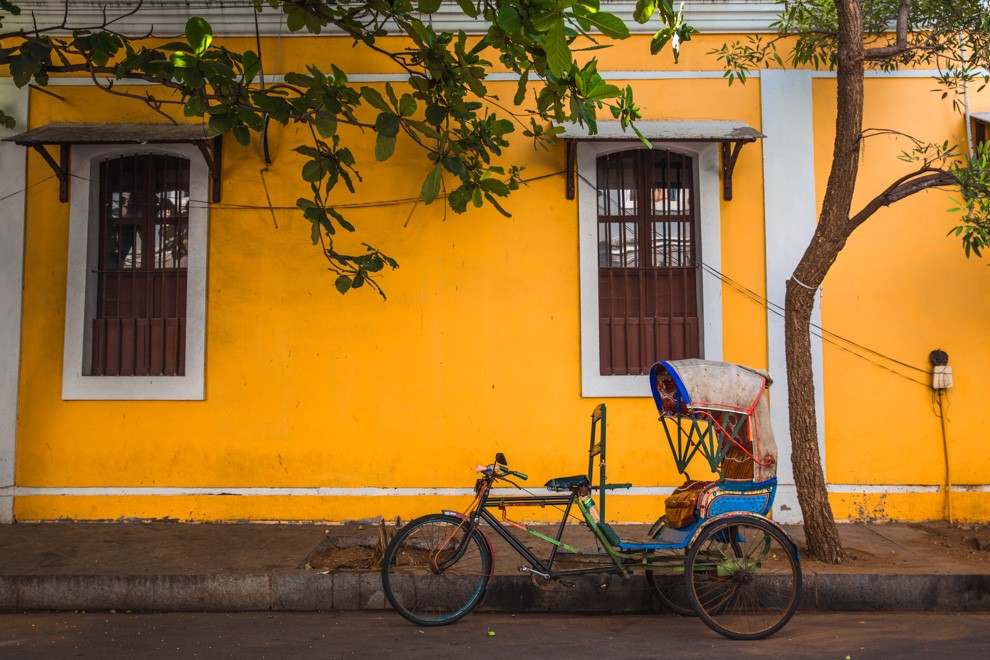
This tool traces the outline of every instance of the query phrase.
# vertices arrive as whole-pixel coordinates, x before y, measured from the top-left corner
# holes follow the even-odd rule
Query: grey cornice
[[[201,16],[210,22],[218,36],[242,36],[255,34],[255,14],[251,0],[145,0],[139,12],[114,24],[114,29],[128,35],[142,35],[152,31],[157,36],[169,37],[182,34],[186,18],[191,15]],[[777,3],[751,0],[708,1],[688,0],[685,4],[686,21],[703,33],[741,33],[770,31],[770,23],[777,18],[780,8]],[[64,0],[25,0],[18,3],[23,12],[20,16],[6,16],[2,32],[18,28],[30,29],[35,20],[40,27],[61,24],[66,6]],[[69,2],[68,28],[97,27],[102,21],[105,10],[107,18],[119,17],[139,3],[133,2],[78,0]],[[433,15],[433,23],[438,29],[455,31],[480,32],[486,29],[484,21],[467,19],[452,2],[445,2],[438,13]],[[610,11],[624,19],[634,33],[654,33],[659,24],[638,25],[632,18],[635,1],[604,2]],[[261,35],[289,35],[278,13],[268,9],[257,16]]]

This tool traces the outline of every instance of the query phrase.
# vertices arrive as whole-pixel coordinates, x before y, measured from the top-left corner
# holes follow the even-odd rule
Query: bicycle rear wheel
[[[767,520],[755,517],[735,516],[713,523],[705,528],[688,550],[685,581],[698,616],[711,628],[729,639],[749,640],[765,638],[780,630],[790,619],[797,607],[802,585],[802,574],[794,545],[784,533]]]
[[[414,520],[401,529],[389,545],[383,561],[382,578],[385,595],[395,610],[412,623],[424,626],[434,626],[452,623],[467,614],[483,599],[492,571],[492,553],[487,540],[478,532],[471,533],[470,522],[451,515],[431,514]]]

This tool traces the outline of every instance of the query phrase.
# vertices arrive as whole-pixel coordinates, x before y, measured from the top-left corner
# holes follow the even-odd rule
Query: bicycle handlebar
[[[497,462],[487,466],[477,465],[475,471],[498,479],[502,479],[510,476],[518,478],[522,480],[528,480],[528,475],[517,471],[510,470],[503,464]]]

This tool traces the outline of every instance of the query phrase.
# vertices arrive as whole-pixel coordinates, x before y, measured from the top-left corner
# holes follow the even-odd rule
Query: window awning
[[[655,120],[636,122],[636,127],[650,142],[716,142],[721,145],[722,155],[723,197],[727,201],[732,199],[732,173],[742,145],[766,137],[759,131],[740,120]],[[574,124],[561,124],[565,131],[557,136],[566,143],[566,175],[567,199],[575,199],[576,142],[638,141],[639,137],[630,129],[624,132],[619,121],[599,121],[597,125],[598,133],[590,136],[586,127]]]
[[[976,142],[983,142],[990,141],[990,112],[970,113],[970,115],[973,125],[974,138]]]
[[[222,136],[211,136],[204,125],[143,124],[135,123],[84,123],[54,122],[4,139],[2,140],[35,149],[52,168],[60,182],[59,199],[63,203],[68,201],[70,150],[72,145],[177,144],[193,144],[200,150],[207,164],[212,182],[212,202],[220,202],[221,195]],[[48,150],[47,146],[59,146],[58,162]]]

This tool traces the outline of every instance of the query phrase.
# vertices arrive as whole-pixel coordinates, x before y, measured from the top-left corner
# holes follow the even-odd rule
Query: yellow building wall
[[[988,390],[983,376],[990,357],[987,329],[990,325],[990,273],[984,260],[964,258],[959,239],[946,236],[959,222],[959,214],[946,212],[957,205],[958,194],[933,189],[881,210],[854,233],[824,283],[822,291],[823,325],[830,331],[876,352],[869,352],[841,340],[824,343],[827,479],[837,491],[844,485],[892,486],[887,492],[832,494],[836,517],[912,519],[943,518],[949,513],[945,490],[947,445],[953,485],[952,517],[963,520],[986,520],[988,499],[984,487],[990,476],[990,455],[982,439],[982,415]],[[940,101],[931,78],[874,78],[867,80],[864,126],[888,129],[926,141],[965,144],[965,124],[949,101]],[[864,140],[854,212],[912,167],[897,157],[914,147],[904,136],[882,135]],[[815,80],[815,142],[819,203],[825,190],[834,132],[835,79]],[[947,352],[954,371],[954,387],[944,396],[945,436],[931,385],[929,353],[936,348]],[[990,95],[973,91],[974,110],[990,107]]]
[[[68,206],[59,203],[49,167],[35,154],[29,155],[23,334],[16,475],[19,488],[147,488],[150,495],[25,495],[14,499],[17,519],[334,520],[415,515],[469,504],[467,495],[384,495],[379,489],[470,489],[474,466],[504,451],[512,467],[529,473],[536,492],[546,479],[586,470],[589,414],[599,400],[581,397],[577,205],[564,196],[564,149],[536,150],[520,138],[506,159],[527,164],[526,177],[559,174],[534,181],[507,200],[508,220],[487,207],[461,216],[433,206],[398,204],[345,210],[358,229],[352,245],[369,242],[400,261],[401,269],[382,278],[388,301],[367,290],[339,296],[318,250],[309,245],[310,224],[291,206],[309,191],[298,175],[302,160],[290,150],[305,137],[292,126],[272,129],[273,164],[266,169],[256,149],[225,140],[223,201],[210,208],[205,401],[195,402],[62,401],[60,397],[65,304]],[[881,217],[857,234],[824,284],[824,321],[828,329],[923,368],[932,348],[947,349],[957,370],[949,408],[949,445],[958,457],[957,484],[990,482],[990,459],[978,446],[980,374],[990,362],[985,339],[988,273],[984,264],[964,260],[956,240],[942,239],[951,224],[944,195],[931,193]],[[829,482],[836,484],[941,484],[941,439],[928,390],[826,345],[826,452]],[[721,203],[722,272],[747,290],[766,296],[761,144],[744,146],[734,173],[734,201]],[[609,399],[609,476],[639,487],[671,487],[680,483],[650,399]],[[647,119],[740,119],[760,128],[760,79],[731,86],[716,78],[630,81]],[[405,145],[386,164],[373,163],[372,133],[355,135],[363,182],[353,197],[341,189],[336,201],[369,203],[417,197],[426,171],[422,155]],[[936,104],[929,80],[870,82],[867,126],[907,113],[903,127],[957,133],[960,123]],[[125,104],[84,86],[61,86],[58,99],[32,91],[31,128],[53,121],[157,121],[140,103]],[[741,289],[725,286],[722,294],[724,359],[765,368],[768,357],[766,308]],[[344,39],[283,39],[277,66],[266,44],[266,72],[297,71],[314,51],[352,74],[394,72]],[[835,84],[823,78],[815,82],[815,129],[819,195],[827,173]],[[637,38],[611,51],[598,51],[602,71],[672,68],[668,59],[647,57],[647,39]],[[608,501],[609,519],[651,522],[661,511],[660,496],[616,496]],[[909,518],[939,517],[938,495],[909,493],[886,501],[885,516]],[[265,493],[248,496],[169,494],[192,488],[355,489],[344,495]],[[873,189],[888,174],[890,145],[880,144],[865,151],[863,190]],[[722,41],[709,36],[693,41],[680,68],[716,72],[718,63],[704,54]],[[832,499],[839,517],[874,516],[881,506],[837,492]],[[981,518],[977,493],[956,506]],[[491,83],[505,99],[512,96],[515,83]]]

